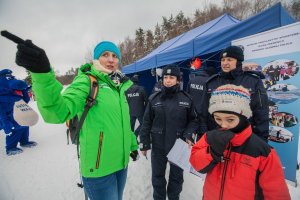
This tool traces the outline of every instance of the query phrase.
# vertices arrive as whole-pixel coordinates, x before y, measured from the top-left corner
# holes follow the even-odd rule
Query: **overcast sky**
[[[45,50],[52,66],[57,70],[63,73],[72,67],[78,67],[85,62],[85,57],[89,51],[92,51],[94,47],[99,41],[108,40],[115,42],[117,44],[124,40],[126,36],[134,37],[135,31],[138,27],[142,27],[144,30],[149,29],[153,30],[157,23],[161,24],[163,16],[169,17],[171,14],[176,15],[181,9],[186,16],[193,17],[193,13],[197,8],[201,10],[205,2],[210,2],[207,0],[0,0],[0,26],[1,30],[7,30],[15,34],[24,39],[30,39],[37,45]],[[17,78],[23,78],[25,75],[25,70],[16,67],[15,61],[16,45],[2,36],[0,39],[0,69],[7,68],[11,68],[14,72]]]

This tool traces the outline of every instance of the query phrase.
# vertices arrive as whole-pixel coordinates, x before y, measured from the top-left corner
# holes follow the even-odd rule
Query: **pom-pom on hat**
[[[227,57],[231,57],[237,59],[237,61],[242,61],[240,62],[244,61],[244,55],[243,51],[240,47],[236,46],[230,46],[228,47],[222,51],[221,56],[220,54],[221,59]]]
[[[119,48],[113,43],[109,41],[103,41],[99,43],[94,49],[94,59],[99,59],[99,58],[105,51],[109,51],[115,53],[117,56],[119,60],[120,63],[121,61],[121,54]]]
[[[211,97],[209,103],[209,108],[208,110],[210,114],[214,114],[212,113],[217,112],[227,111],[236,113],[244,116],[249,119],[252,115],[252,112],[250,106],[250,95],[249,91],[245,88],[241,86],[231,85],[233,84],[229,84],[218,87],[215,91],[212,92]]]

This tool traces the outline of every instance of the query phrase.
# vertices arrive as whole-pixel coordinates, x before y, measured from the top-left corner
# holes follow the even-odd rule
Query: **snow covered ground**
[[[75,145],[67,145],[67,139],[65,133],[66,129],[64,124],[59,125],[45,124],[41,117],[38,123],[30,129],[30,139],[38,142],[38,146],[30,149],[24,149],[24,153],[13,156],[6,156],[5,151],[5,135],[3,131],[0,132],[0,200],[83,200],[84,198],[82,189],[75,184],[79,181],[78,164]],[[125,189],[124,200],[152,200],[151,172],[150,160],[146,160],[145,157],[141,157],[137,162],[130,162],[129,165],[128,177]],[[181,200],[192,200],[201,199],[203,182],[199,177],[185,172],[183,189],[181,196]],[[300,189],[289,185],[289,189],[293,200],[300,200]],[[297,174],[297,180],[300,181],[300,174],[298,169]],[[29,104],[36,110],[36,103]]]

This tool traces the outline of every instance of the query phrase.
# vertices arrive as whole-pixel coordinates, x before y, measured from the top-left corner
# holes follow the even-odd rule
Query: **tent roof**
[[[237,39],[254,34],[289,24],[295,22],[295,21],[286,11],[281,5],[281,3],[279,3],[266,10],[258,14],[243,21],[240,21],[228,14],[225,14],[207,23],[180,35],[163,43],[157,48],[147,55],[134,63],[123,67],[122,71],[127,74],[133,73],[182,61],[195,57],[218,51],[223,49],[230,45],[231,41]]]

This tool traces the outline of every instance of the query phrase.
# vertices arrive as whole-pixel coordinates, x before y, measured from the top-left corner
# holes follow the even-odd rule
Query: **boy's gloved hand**
[[[31,40],[25,40],[25,41],[17,36],[12,34],[7,31],[1,31],[1,35],[14,42],[17,44],[17,48],[18,50],[16,54],[16,63],[20,66],[22,66],[28,70],[35,73],[46,73],[51,71],[50,64],[47,56],[44,50],[33,44]]]
[[[135,150],[130,153],[130,157],[131,157],[133,161],[137,161],[139,158],[139,154],[137,150]]]
[[[234,134],[232,131],[228,130],[211,130],[213,131],[208,131],[206,134],[207,141],[210,146],[210,152],[212,156],[216,161],[221,162],[223,159],[223,153],[225,150],[227,145],[234,136]]]

